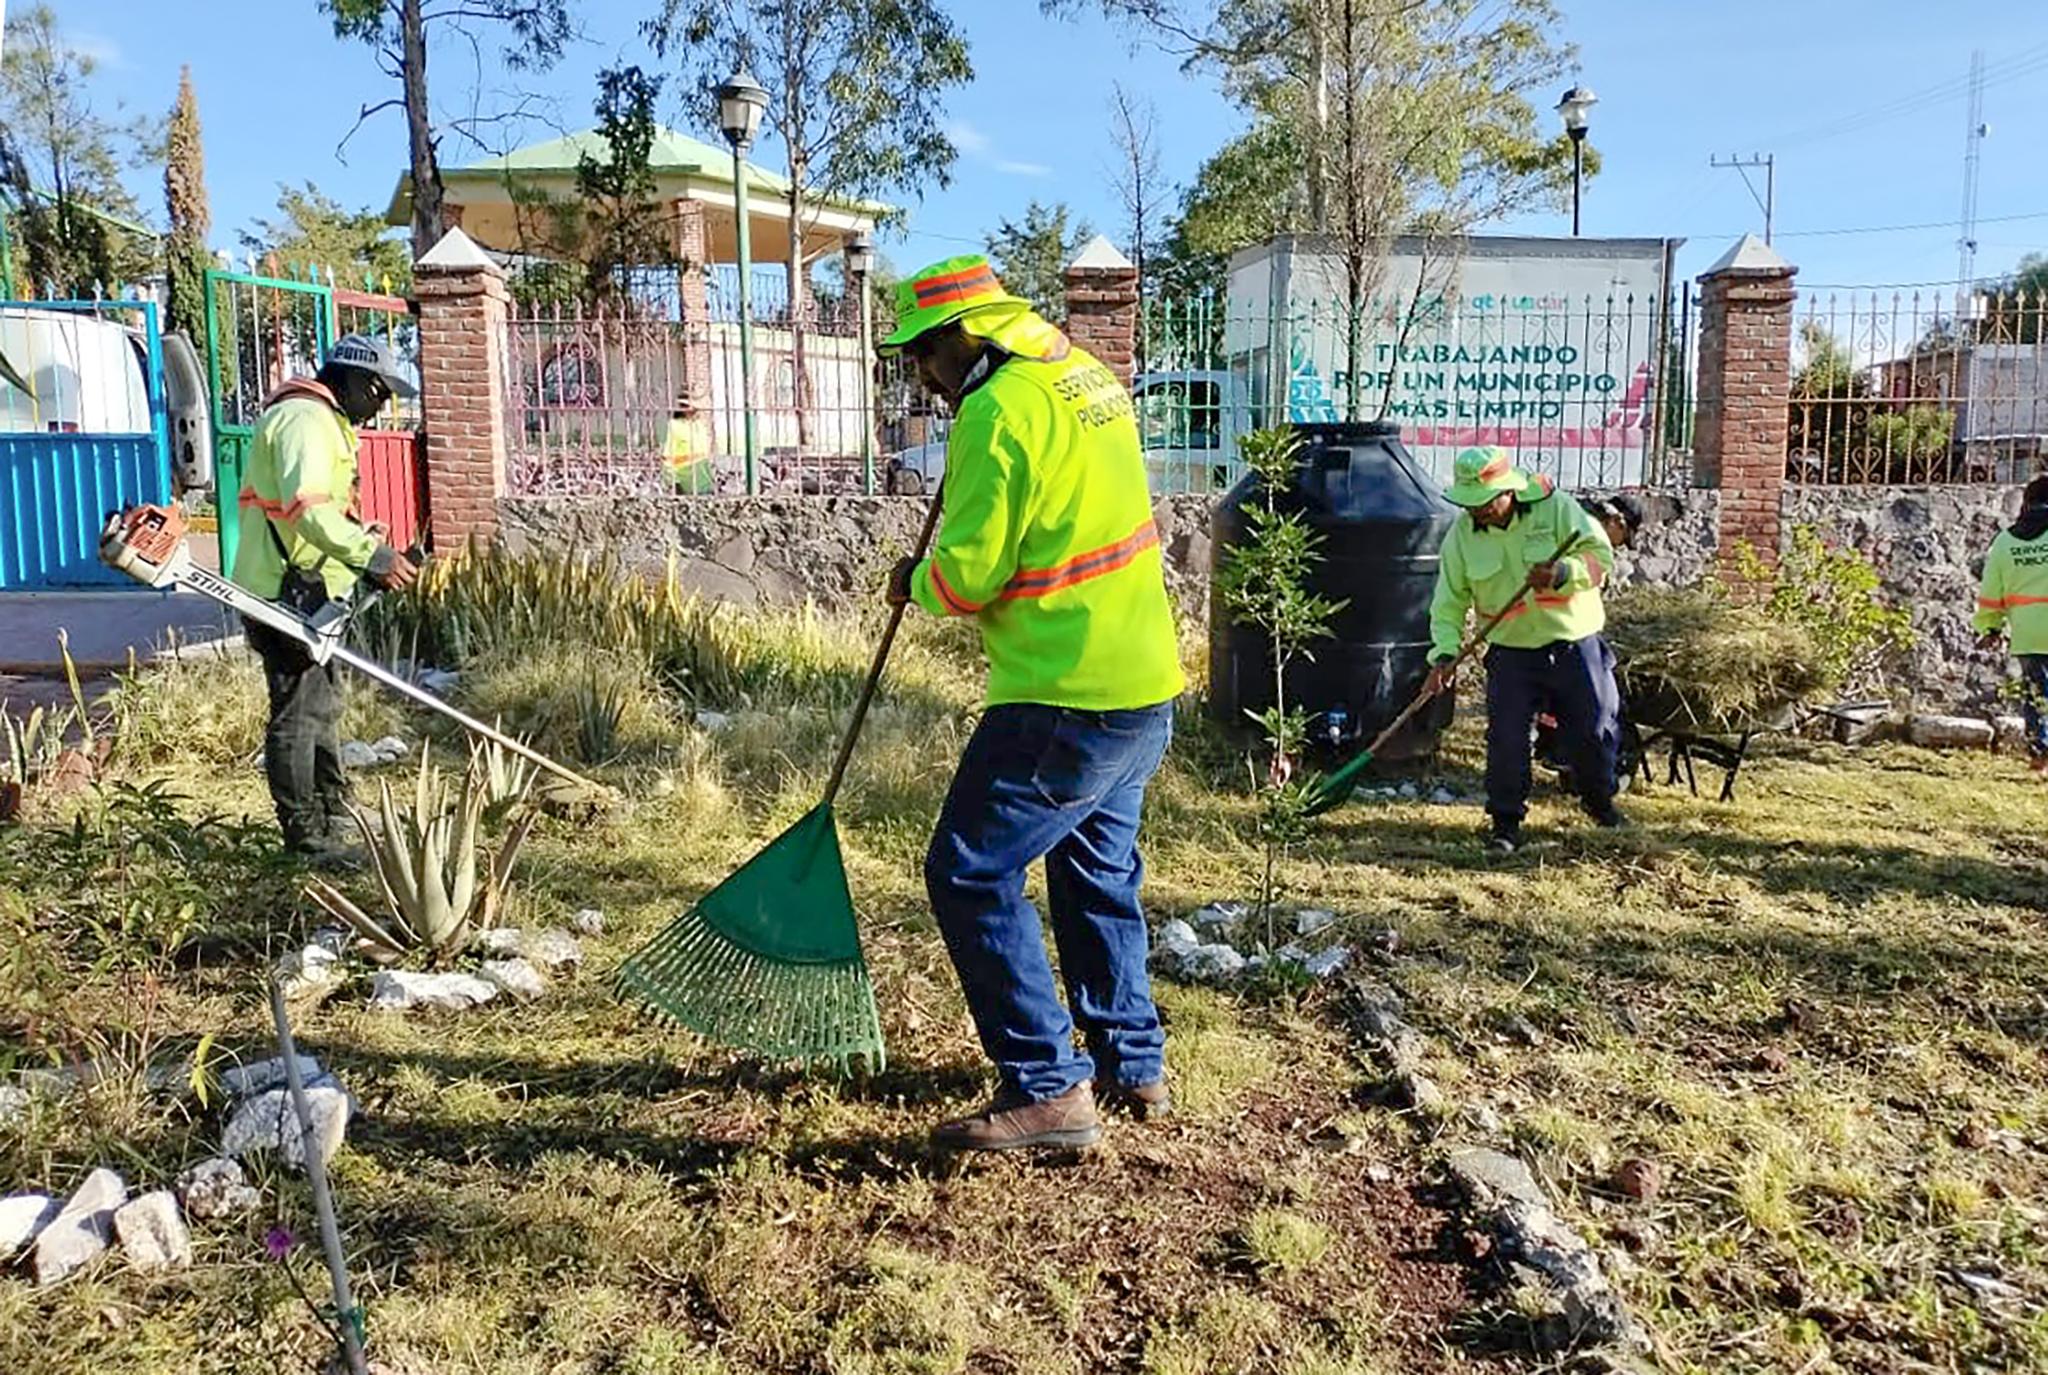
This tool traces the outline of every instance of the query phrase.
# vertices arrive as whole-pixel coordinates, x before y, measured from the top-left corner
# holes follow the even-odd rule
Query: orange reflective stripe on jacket
[[[933,587],[944,604],[953,614],[970,615],[980,611],[985,604],[971,602],[961,596],[947,583],[937,559],[929,563]]]
[[[2014,595],[1996,599],[1979,598],[1978,605],[1981,610],[1996,610],[2037,605],[2048,605],[2048,596],[2034,596]]]
[[[324,494],[299,494],[291,503],[283,503],[263,497],[251,487],[244,487],[238,497],[238,505],[246,507],[254,507],[273,520],[287,522],[295,521],[311,507],[329,502],[331,498]]]
[[[1003,587],[1002,599],[1041,597],[1113,572],[1127,565],[1141,553],[1160,542],[1155,522],[1148,520],[1130,536],[1113,544],[1082,554],[1050,569],[1020,571]]]

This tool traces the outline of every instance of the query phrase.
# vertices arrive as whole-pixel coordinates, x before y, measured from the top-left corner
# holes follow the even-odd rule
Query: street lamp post
[[[1583,175],[1583,146],[1589,124],[1590,109],[1599,100],[1591,88],[1576,84],[1565,93],[1556,107],[1573,145],[1573,178],[1572,235],[1577,238],[1581,231],[1581,206]]]
[[[744,65],[716,90],[720,128],[733,150],[733,170],[737,239],[745,489],[750,496],[759,493],[758,450],[754,396],[753,325],[751,307],[751,255],[748,186],[744,159],[759,129],[769,96]]]
[[[871,396],[871,383],[874,364],[871,340],[871,305],[869,297],[870,274],[875,260],[875,249],[871,236],[862,232],[846,243],[845,256],[849,283],[857,299],[858,338],[860,365],[860,446],[864,494],[872,496],[876,490],[874,463],[874,417]]]

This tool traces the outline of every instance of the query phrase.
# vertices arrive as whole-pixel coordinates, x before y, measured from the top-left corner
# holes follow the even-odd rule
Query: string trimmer
[[[309,617],[266,599],[193,562],[186,541],[186,520],[182,508],[141,504],[111,515],[100,532],[99,555],[103,563],[147,586],[159,589],[185,587],[299,642],[316,665],[337,661],[391,690],[456,722],[470,733],[495,742],[557,776],[597,795],[605,789],[508,735],[463,712],[344,644],[350,620],[370,599],[368,594],[354,601],[334,600]]]
[[[621,989],[702,1036],[778,1059],[846,1061],[859,1054],[877,1071],[886,1059],[882,1031],[861,944],[832,808],[906,610],[900,603],[892,611],[846,730],[821,801],[623,964],[618,975]],[[922,558],[938,521],[941,501],[933,499],[914,556]]]
[[[1305,813],[1311,816],[1322,814],[1346,801],[1357,788],[1359,779],[1380,751],[1438,694],[1437,677],[1432,675],[1411,702],[1358,753],[1338,769],[1315,781]],[[1458,670],[1485,645],[1488,636],[1535,588],[1533,573],[1523,584],[1520,590],[1465,640],[1442,676],[1445,681],[1453,680]],[[1562,543],[1544,567],[1552,566],[1567,556],[1581,536],[1575,532]]]

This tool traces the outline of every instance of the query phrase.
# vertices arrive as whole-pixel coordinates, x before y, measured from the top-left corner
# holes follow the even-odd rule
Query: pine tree
[[[184,332],[197,343],[205,338],[205,274],[210,262],[206,240],[210,227],[210,214],[204,183],[202,136],[189,67],[182,70],[176,103],[170,117],[164,183],[169,231],[166,247],[169,300],[167,330]]]

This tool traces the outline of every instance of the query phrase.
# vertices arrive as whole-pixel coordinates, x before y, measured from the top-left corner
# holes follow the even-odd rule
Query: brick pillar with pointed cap
[[[505,346],[509,296],[503,270],[460,227],[451,229],[413,268],[419,311],[423,428],[426,436],[427,522],[433,548],[443,553],[457,552],[470,537],[490,540],[498,533],[498,501],[506,490]]]
[[[1104,237],[1099,235],[1086,244],[1065,273],[1067,313],[1066,332],[1072,340],[1110,368],[1128,389],[1133,379],[1140,300],[1138,273],[1134,265]]]
[[[1737,544],[1747,541],[1767,563],[1775,563],[1780,544],[1787,450],[1795,268],[1755,236],[1746,236],[1702,276],[1695,454],[1696,477],[1702,486],[1721,489],[1719,553],[1724,572],[1733,570]]]

